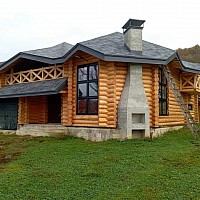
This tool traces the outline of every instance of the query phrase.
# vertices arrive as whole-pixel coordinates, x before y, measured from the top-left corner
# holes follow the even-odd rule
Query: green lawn
[[[11,136],[0,134],[0,200],[6,199],[10,200],[15,199],[25,200],[46,199],[100,199],[98,200],[109,199],[125,200],[132,199],[168,199],[172,200],[177,199],[200,199],[200,149],[199,142],[195,142],[187,129],[170,132],[163,137],[152,139],[154,140],[138,140],[118,141],[112,140],[105,142],[95,143],[71,137],[59,138],[38,138]]]

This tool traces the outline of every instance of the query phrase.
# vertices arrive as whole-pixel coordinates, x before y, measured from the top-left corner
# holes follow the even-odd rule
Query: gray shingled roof
[[[38,56],[49,58],[53,58],[53,59],[62,57],[74,46],[68,43],[64,42],[62,43],[51,47],[40,49],[33,50],[27,51],[22,52],[24,53],[33,55]]]
[[[65,86],[66,88],[67,80],[66,78],[61,78],[59,79],[55,79],[43,81],[33,82],[29,83],[25,83],[10,85],[0,88],[0,98],[11,98],[15,97],[34,96],[45,95],[56,94],[61,91]]]
[[[186,69],[187,71],[187,69],[192,70],[196,70],[200,71],[200,64],[198,63],[194,63],[186,61],[182,61],[182,62]]]
[[[122,33],[116,32],[111,34],[100,37],[86,41],[79,43],[82,45],[109,56],[131,57],[145,59],[145,58],[149,59],[153,59],[166,60],[176,52],[177,51],[173,50],[145,41],[143,41],[143,47],[142,54],[135,52],[130,52],[124,45],[124,38]]]
[[[33,60],[50,64],[63,63],[70,57],[79,50],[83,51],[96,57],[106,61],[127,62],[141,63],[158,64],[163,64],[165,65],[175,58],[178,58],[180,61],[184,70],[188,71],[199,72],[200,70],[200,64],[196,64],[188,62],[182,62],[177,52],[174,50],[151,43],[143,40],[143,50],[141,53],[130,51],[124,45],[124,37],[122,33],[117,32],[110,34],[79,43],[74,46],[65,42],[52,47],[22,52],[9,59],[9,60],[0,65],[0,70],[5,68],[20,58],[23,58]]]

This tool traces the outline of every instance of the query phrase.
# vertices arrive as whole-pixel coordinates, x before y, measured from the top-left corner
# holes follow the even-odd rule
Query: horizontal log
[[[108,95],[107,91],[99,91],[99,96],[103,96],[107,97]]]
[[[107,118],[108,117],[107,113],[99,113],[98,118]]]
[[[107,89],[108,85],[108,81],[102,81],[102,79],[99,83],[99,87],[106,87]]]
[[[102,100],[107,102],[108,101],[108,97],[106,96],[99,95],[99,100]]]
[[[108,120],[105,118],[99,118],[99,123],[107,123]]]
[[[85,124],[80,123],[76,123],[72,122],[72,126],[74,126],[79,127],[77,126],[82,127],[97,127],[98,125],[98,123],[94,124],[89,124],[85,123]]]
[[[103,123],[101,122],[97,125],[100,127],[107,127],[107,123]]]
[[[181,121],[183,122],[178,122],[164,123],[160,123],[159,121],[158,125],[164,127],[165,126],[169,126],[180,125],[180,126],[184,124],[186,124],[186,122]]]
[[[76,113],[73,113],[73,119],[82,120],[88,120],[88,119],[92,121],[98,120],[98,116],[96,115],[76,115]]]
[[[98,124],[98,121],[86,120],[82,120],[78,119],[80,120],[72,119],[72,122],[74,125],[77,124],[87,125],[85,126],[90,125],[94,125]]]
[[[122,92],[123,88],[116,87],[116,92]]]
[[[106,109],[99,109],[99,116],[102,114],[107,114],[108,112],[108,110]]]
[[[119,70],[117,69],[116,75],[118,76],[122,75],[123,77],[126,76],[127,72],[127,70]]]
[[[105,87],[99,86],[99,90],[101,91],[102,90],[106,91],[108,88],[104,86]]]
[[[116,120],[114,116],[107,116],[107,120],[110,121],[116,122],[114,121]]]

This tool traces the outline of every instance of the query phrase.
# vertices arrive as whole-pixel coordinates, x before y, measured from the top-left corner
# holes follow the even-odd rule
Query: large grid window
[[[97,115],[98,113],[98,64],[96,63],[92,63],[94,64],[81,65],[83,66],[78,66],[77,71],[77,114],[84,115]]]
[[[159,68],[159,114],[160,116],[164,116],[168,115],[168,93],[167,80],[162,69],[163,68]]]

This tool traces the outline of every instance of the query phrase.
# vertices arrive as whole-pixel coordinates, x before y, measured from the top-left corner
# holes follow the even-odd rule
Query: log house
[[[112,138],[117,138],[122,139],[148,137],[152,134],[156,136],[162,131],[180,127],[186,124],[186,122],[176,99],[163,73],[162,66],[167,65],[195,121],[199,123],[199,117],[200,71],[199,64],[182,61],[180,57],[176,51],[142,40],[142,35],[144,20],[136,20],[130,19],[123,27],[123,34],[117,32],[87,41],[78,43],[74,46],[67,43],[62,43],[53,47],[19,53],[0,65],[0,129],[5,130],[17,130],[17,134],[27,134],[27,130],[32,130],[28,133],[36,136],[39,131],[43,135],[53,132],[63,132],[71,134],[91,140],[100,141]],[[50,128],[43,129],[43,127],[48,127],[48,124]]]

